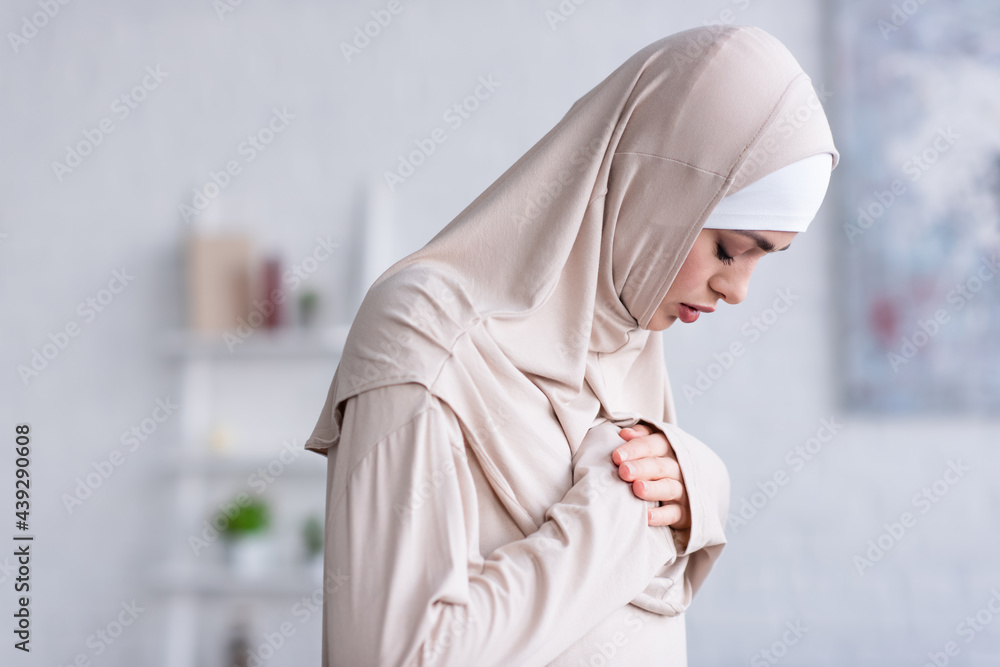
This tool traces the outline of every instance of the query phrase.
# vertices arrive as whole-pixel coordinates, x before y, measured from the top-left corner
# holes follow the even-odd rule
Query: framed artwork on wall
[[[840,209],[836,271],[840,305],[839,317],[840,363],[846,406],[853,411],[884,413],[996,413],[1000,408],[1000,3],[976,0],[935,3],[924,0],[836,0],[832,5],[834,50],[833,85],[827,105],[842,158],[837,195]]]

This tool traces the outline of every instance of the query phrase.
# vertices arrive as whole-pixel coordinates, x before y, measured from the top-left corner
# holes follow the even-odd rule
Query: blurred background
[[[733,480],[727,548],[688,612],[690,665],[1000,665],[1000,493],[997,482],[1000,434],[1000,242],[1000,9],[995,2],[731,0],[696,3],[562,1],[485,3],[203,0],[79,3],[15,0],[0,9],[6,52],[0,59],[0,290],[5,308],[2,329],[4,455],[0,459],[7,536],[0,558],[5,665],[316,665],[320,659],[325,459],[302,449],[324,402],[344,335],[368,286],[388,265],[422,246],[560,120],[571,104],[646,44],[677,31],[710,23],[759,25],[783,41],[814,80],[842,156],[820,215],[791,251],[761,262],[744,303],[663,333],[680,424],[721,454]],[[31,535],[30,654],[15,649],[18,568],[13,537]],[[29,511],[17,517],[15,474],[30,469]],[[18,465],[16,425],[29,424],[30,454]]]

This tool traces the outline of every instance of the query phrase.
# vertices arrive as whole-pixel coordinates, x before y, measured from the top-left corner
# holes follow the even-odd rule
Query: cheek
[[[673,292],[675,287],[679,290],[687,290],[699,288],[707,282],[712,270],[712,257],[706,257],[704,252],[698,252],[701,248],[696,248],[687,256],[672,285],[670,291]]]

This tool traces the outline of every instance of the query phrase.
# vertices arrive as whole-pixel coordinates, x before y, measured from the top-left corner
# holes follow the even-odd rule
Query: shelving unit
[[[232,344],[232,352],[222,335],[208,336],[187,331],[175,331],[166,335],[163,342],[163,351],[168,357],[176,360],[211,359],[219,360],[232,359],[316,357],[328,356],[339,357],[350,328],[341,326],[317,330],[304,330],[296,328],[254,331],[248,338]]]
[[[210,621],[226,627],[245,614],[231,610],[233,619],[219,618],[207,610],[253,601],[253,608],[279,608],[321,589],[322,570],[296,561],[299,524],[286,520],[273,540],[276,550],[270,569],[254,577],[238,576],[223,558],[222,538],[205,539],[205,525],[237,491],[268,499],[273,523],[282,522],[282,502],[304,493],[314,515],[324,516],[326,465],[324,458],[303,450],[303,442],[313,426],[346,339],[347,326],[321,330],[258,330],[230,350],[222,335],[207,337],[181,331],[169,333],[162,342],[162,354],[179,366],[180,435],[175,449],[163,452],[158,465],[173,501],[161,561],[150,568],[148,586],[167,609],[159,659],[164,667],[218,667],[228,638],[223,632],[206,629]],[[208,443],[213,430],[228,419],[233,428],[231,449],[214,453]],[[267,416],[281,426],[267,425]],[[271,414],[259,406],[269,405]]]

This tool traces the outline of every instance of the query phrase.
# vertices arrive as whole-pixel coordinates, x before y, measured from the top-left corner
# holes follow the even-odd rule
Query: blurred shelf
[[[265,597],[310,595],[322,586],[322,577],[303,567],[299,567],[291,573],[286,570],[277,570],[255,577],[240,576],[222,567],[214,566],[207,566],[194,569],[187,569],[172,567],[161,568],[150,576],[150,585],[153,590],[167,594],[176,594],[181,593],[210,596],[258,596]]]
[[[163,350],[168,358],[179,360],[202,358],[216,359],[340,357],[350,326],[340,325],[334,327],[311,329],[290,327],[254,330],[248,338],[242,339],[235,332],[208,334],[185,330],[174,331],[164,335]]]
[[[161,460],[160,471],[166,475],[230,476],[251,475],[262,470],[273,477],[293,476],[300,477],[316,477],[325,479],[327,472],[327,463],[325,458],[309,450],[304,450],[290,463],[283,462],[280,454],[267,456],[209,455],[164,455]]]
[[[331,368],[341,357],[350,327],[345,325],[318,327],[239,328],[207,333],[182,327],[160,331],[151,345],[176,374],[177,431],[170,444],[157,449],[155,468],[165,493],[169,493],[159,559],[145,570],[143,584],[150,594],[160,597],[167,612],[163,633],[163,657],[158,667],[181,667],[218,662],[197,659],[209,649],[221,656],[223,638],[211,632],[208,616],[215,613],[216,603],[253,606],[259,614],[322,591],[322,568],[318,562],[305,563],[293,556],[287,540],[302,540],[301,530],[286,524],[284,534],[271,536],[270,556],[247,543],[247,551],[226,549],[220,534],[208,537],[206,517],[225,507],[217,502],[223,492],[231,497],[234,485],[249,496],[267,495],[267,507],[288,521],[298,521],[300,516],[322,516],[328,462],[290,439],[267,435],[288,430],[288,421],[298,416],[299,400],[288,388],[313,386],[313,401],[321,401],[330,381]],[[312,415],[296,429],[309,429]],[[286,391],[274,401],[269,393]],[[192,543],[197,534],[205,545]],[[241,428],[233,428],[234,420],[240,420]]]

